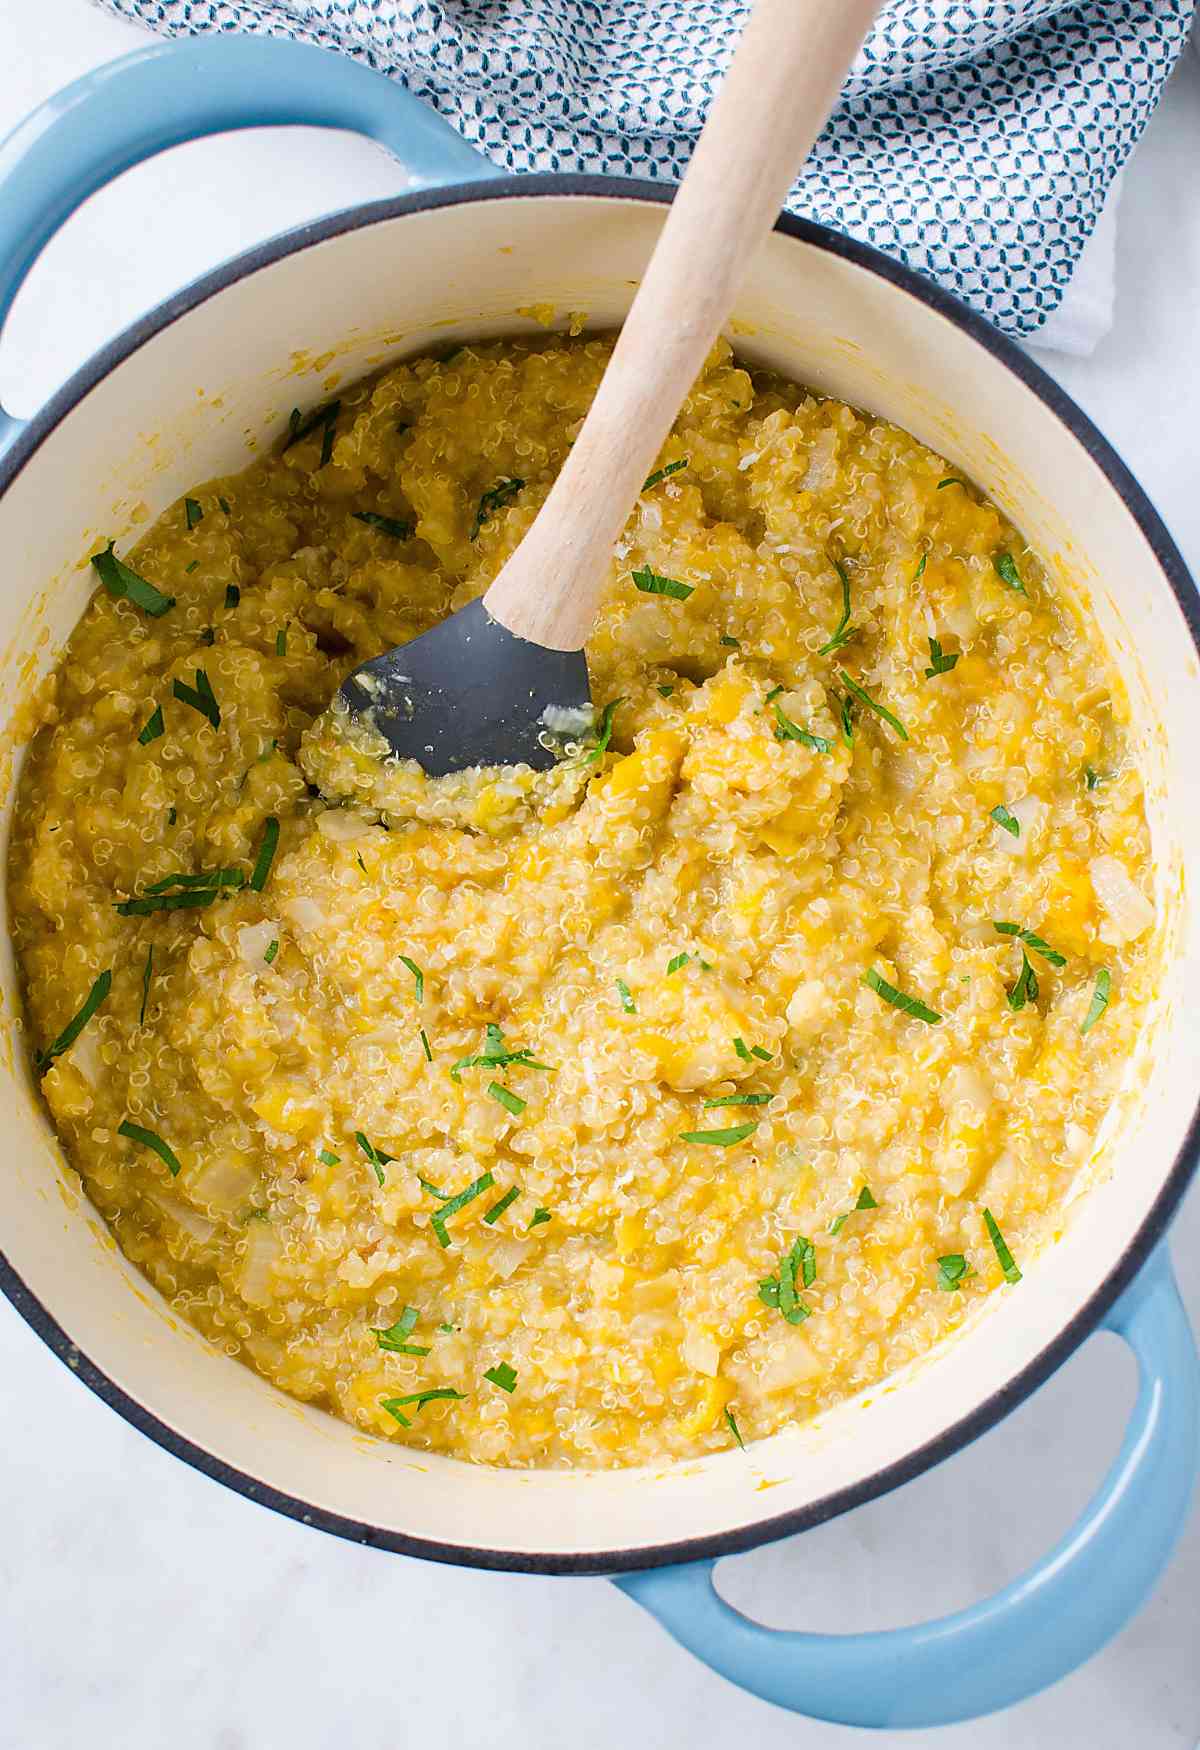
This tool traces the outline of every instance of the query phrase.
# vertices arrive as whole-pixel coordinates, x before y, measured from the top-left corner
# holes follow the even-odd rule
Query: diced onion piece
[[[247,965],[256,966],[262,965],[271,942],[278,938],[278,926],[271,920],[266,920],[258,924],[242,926],[238,931],[238,948],[241,958]]]
[[[686,1365],[695,1372],[714,1377],[720,1365],[721,1353],[720,1347],[708,1332],[700,1328],[689,1327],[681,1347],[681,1356]]]
[[[1101,933],[1103,940],[1118,946],[1135,939],[1151,927],[1154,921],[1154,908],[1136,886],[1122,862],[1108,854],[1094,857],[1088,867],[1094,893],[1105,921]]]
[[[281,909],[297,927],[304,931],[315,932],[320,931],[328,922],[327,915],[316,901],[304,894],[287,899],[283,902]]]
[[[765,1393],[775,1393],[803,1383],[820,1373],[821,1365],[811,1345],[800,1331],[789,1328],[784,1331],[773,1330],[771,1336],[771,1356],[757,1380],[758,1388]]]
[[[268,1221],[256,1220],[246,1224],[247,1249],[242,1264],[239,1282],[239,1293],[249,1305],[262,1306],[269,1304],[271,1280],[279,1248],[278,1236]]]
[[[317,818],[317,829],[323,837],[335,843],[347,843],[362,837],[371,831],[371,823],[352,810],[339,808],[325,810]]]

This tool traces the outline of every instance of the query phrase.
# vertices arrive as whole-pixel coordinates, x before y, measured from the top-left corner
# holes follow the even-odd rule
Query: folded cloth
[[[854,234],[932,276],[1012,335],[1034,338],[1060,307],[1114,180],[1137,142],[1187,36],[1195,0],[890,0],[850,74],[837,107],[789,198],[789,209]],[[493,161],[511,171],[586,171],[676,181],[685,166],[706,109],[749,8],[746,0],[441,0],[97,0],[101,6],[169,34],[239,30],[288,36],[340,50],[396,77],[444,114]],[[1058,319],[1059,344],[1088,351],[1111,321],[1111,232],[1088,257],[1095,264],[1087,296]]]

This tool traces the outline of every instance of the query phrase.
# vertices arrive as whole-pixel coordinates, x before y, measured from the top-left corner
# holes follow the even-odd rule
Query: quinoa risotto
[[[174,504],[127,554],[96,551],[97,591],[51,679],[22,779],[8,875],[35,1070],[67,1155],[125,1253],[197,1329],[286,1391],[405,1445],[508,1466],[628,1466],[749,1443],[867,1386],[931,1348],[987,1293],[1020,1293],[1021,1270],[1052,1237],[1136,1042],[1160,968],[1141,781],[1125,740],[1125,706],[1093,631],[994,507],[927,448],[886,422],[739,365],[723,343],[714,350],[625,529],[588,656],[597,718],[546,775],[515,767],[431,782],[414,765],[382,764],[326,709],[345,673],[480,594],[536,515],[609,356],[606,340],[487,344],[405,362],[292,423],[270,455]]]

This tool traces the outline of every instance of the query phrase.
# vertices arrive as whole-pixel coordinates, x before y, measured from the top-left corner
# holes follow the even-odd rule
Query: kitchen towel
[[[1011,334],[1086,353],[1111,323],[1114,210],[1100,223],[1113,184],[1144,128],[1187,36],[1195,0],[889,0],[853,69],[835,111],[788,200],[789,209],[852,233],[934,277]],[[709,101],[750,6],[746,0],[105,0],[97,3],[167,34],[238,30],[290,36],[345,52],[397,78],[440,111],[493,161],[511,171],[587,171],[676,181],[683,171]],[[1077,296],[1066,296],[1083,257]]]

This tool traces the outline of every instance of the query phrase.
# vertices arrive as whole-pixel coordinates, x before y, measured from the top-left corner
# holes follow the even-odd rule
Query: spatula
[[[416,639],[360,666],[344,682],[340,695],[352,714],[368,713],[395,755],[416,760],[433,777],[473,766],[524,763],[543,770],[556,758],[550,727],[589,720],[591,697],[583,648],[607,580],[616,543],[682,403],[732,307],[750,257],[772,227],[792,181],[823,125],[881,0],[758,0],[712,108],[583,426],[537,517],[484,596]]]

